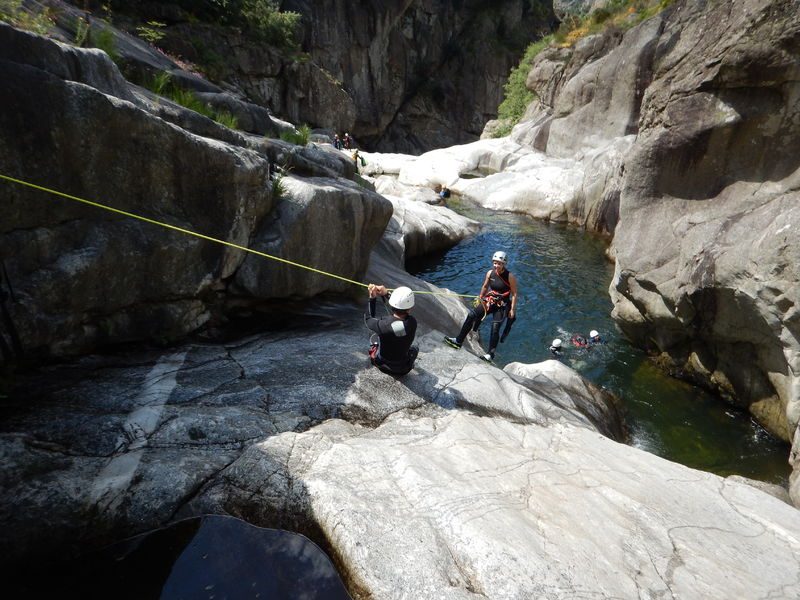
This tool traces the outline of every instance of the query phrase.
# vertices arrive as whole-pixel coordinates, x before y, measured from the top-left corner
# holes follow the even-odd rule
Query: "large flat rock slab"
[[[482,417],[463,411],[438,409],[429,414],[401,410],[372,432],[331,424],[300,434],[283,434],[253,448],[228,474],[232,486],[243,485],[238,476],[259,482],[261,488],[246,487],[244,491],[256,494],[260,510],[270,510],[276,484],[293,495],[317,521],[358,597],[381,598],[705,598],[797,598],[800,572],[800,513],[791,506],[748,485],[684,467],[612,441],[592,430],[561,422],[545,426]]]

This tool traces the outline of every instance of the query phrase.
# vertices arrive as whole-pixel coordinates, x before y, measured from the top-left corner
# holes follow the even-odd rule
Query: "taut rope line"
[[[310,271],[355,285],[367,288],[368,285],[351,279],[272,255],[221,239],[216,238],[140,215],[95,202],[5,175],[0,172],[0,178],[14,183],[42,191],[88,205],[115,213],[195,237],[227,246],[296,267]],[[462,297],[477,297],[472,295],[447,292],[415,291],[414,294],[442,295]]]

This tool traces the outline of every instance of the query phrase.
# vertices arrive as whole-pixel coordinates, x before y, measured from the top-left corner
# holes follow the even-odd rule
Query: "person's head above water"
[[[552,341],[551,348],[554,349],[560,349],[562,345],[562,341],[557,338]]]

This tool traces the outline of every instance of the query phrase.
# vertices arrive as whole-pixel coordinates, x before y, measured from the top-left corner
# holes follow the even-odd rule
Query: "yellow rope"
[[[202,239],[224,245],[296,267],[304,269],[362,287],[367,288],[366,284],[282,258],[230,242],[216,238],[126,211],[88,200],[35,184],[0,174],[0,178],[15,183],[62,197],[152,224],[163,227]],[[446,295],[464,297],[476,297],[471,295],[457,294],[450,292],[440,292],[420,291],[415,294]]]

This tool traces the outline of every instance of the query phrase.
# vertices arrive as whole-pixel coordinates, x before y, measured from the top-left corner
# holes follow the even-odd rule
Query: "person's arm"
[[[479,294],[479,298],[482,302],[488,291],[491,273],[493,271],[489,270],[487,273]]]
[[[378,333],[382,333],[380,326],[380,319],[376,318],[376,302],[378,296],[384,296],[388,293],[385,287],[381,285],[369,284],[368,288],[369,296],[368,310],[365,316],[365,324],[369,329]]]
[[[509,284],[511,291],[511,307],[509,313],[509,318],[514,319],[516,315],[517,294],[518,294],[517,282],[516,277],[512,274],[510,274],[509,279]]]

